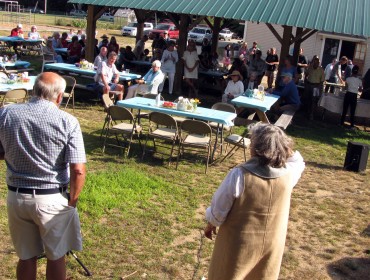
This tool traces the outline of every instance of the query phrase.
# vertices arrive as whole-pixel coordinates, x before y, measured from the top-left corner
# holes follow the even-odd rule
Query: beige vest
[[[293,186],[290,174],[286,172],[280,177],[274,178],[262,178],[255,175],[243,168],[244,171],[245,189],[242,195],[235,200],[226,220],[219,229],[215,243],[209,271],[208,280],[257,280],[278,279],[279,272],[283,254],[287,230],[291,194]]]

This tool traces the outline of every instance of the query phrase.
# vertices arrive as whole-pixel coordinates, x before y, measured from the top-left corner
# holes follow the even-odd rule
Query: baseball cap
[[[17,26],[17,28],[23,29],[22,28],[22,24],[19,23]]]

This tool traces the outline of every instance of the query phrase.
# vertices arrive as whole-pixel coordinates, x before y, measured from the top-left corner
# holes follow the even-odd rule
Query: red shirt
[[[22,29],[15,28],[11,30],[10,38],[11,37],[19,37],[20,34],[24,34],[23,33]]]
[[[81,57],[82,46],[78,43],[77,44],[71,43],[70,43],[68,47],[69,55],[70,56],[74,56]]]
[[[68,46],[69,42],[66,40],[62,39],[60,41],[62,46],[64,47],[62,48],[68,48]]]

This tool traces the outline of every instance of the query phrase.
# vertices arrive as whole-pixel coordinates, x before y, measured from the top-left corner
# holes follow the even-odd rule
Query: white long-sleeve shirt
[[[178,61],[178,54],[176,50],[174,50],[171,52],[167,50],[166,49],[163,53],[162,58],[161,60],[162,64],[161,68],[162,72],[169,73],[175,73],[176,71],[176,64]],[[172,58],[176,59],[175,60],[174,62]]]
[[[241,168],[233,168],[229,173],[224,180],[214,195],[212,199],[211,206],[207,208],[206,213],[206,220],[215,226],[219,226],[225,221],[228,214],[236,198],[239,198],[244,191],[244,174]],[[286,170],[292,170],[293,182],[295,186],[297,184],[305,167],[305,164],[303,158],[300,153],[296,151],[293,156],[288,159],[286,163]]]
[[[224,92],[226,94],[231,94],[235,96],[233,97],[237,97],[241,95],[244,91],[244,86],[242,82],[241,81],[237,81],[236,83],[231,80],[230,80],[227,85]]]

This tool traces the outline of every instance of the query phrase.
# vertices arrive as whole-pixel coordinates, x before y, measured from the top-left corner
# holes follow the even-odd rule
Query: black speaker
[[[368,159],[369,150],[369,146],[365,144],[354,142],[348,142],[346,156],[345,160],[344,167],[345,170],[358,172],[361,171],[365,171]]]

